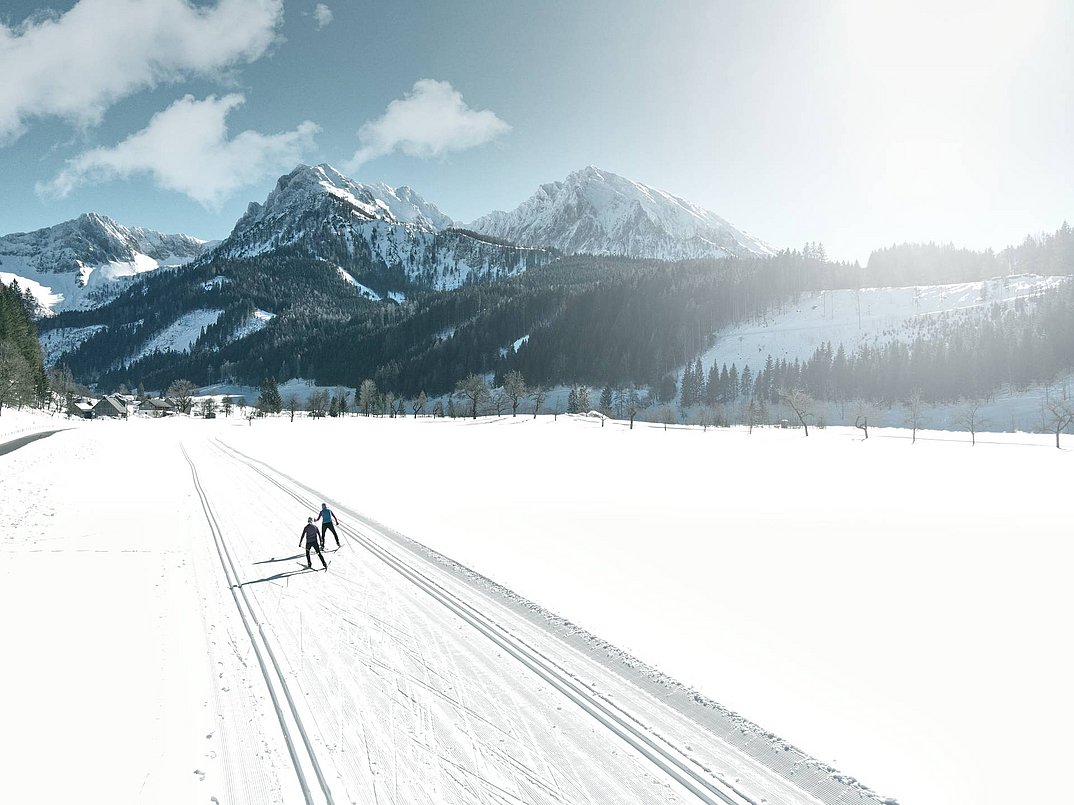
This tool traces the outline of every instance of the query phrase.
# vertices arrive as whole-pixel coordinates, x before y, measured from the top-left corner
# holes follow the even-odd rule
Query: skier
[[[338,520],[324,502],[322,505],[319,515],[322,521],[320,534],[321,536],[321,547],[325,548],[325,536],[327,531],[331,531],[337,543],[337,549],[341,547],[339,537],[334,526],[338,524]]]
[[[321,550],[321,536],[313,522],[313,518],[310,517],[300,536],[300,548],[304,539],[306,546],[307,569],[312,569],[310,553],[311,549],[315,550],[323,565],[326,571],[328,566]]]

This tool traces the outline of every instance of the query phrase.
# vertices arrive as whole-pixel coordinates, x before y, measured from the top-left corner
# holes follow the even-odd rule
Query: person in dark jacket
[[[338,524],[338,520],[324,502],[322,505],[319,515],[321,519],[321,544],[322,550],[325,546],[325,538],[327,531],[331,531],[337,543],[337,549],[341,547],[339,537],[334,526]]]
[[[327,570],[328,565],[321,551],[321,536],[317,528],[313,523],[313,518],[309,517],[300,537],[300,548],[304,539],[306,547],[307,568],[312,569],[310,550],[315,550],[323,565],[325,570]]]

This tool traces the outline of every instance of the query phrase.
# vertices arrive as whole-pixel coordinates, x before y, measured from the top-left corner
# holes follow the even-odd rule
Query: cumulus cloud
[[[333,14],[330,8],[326,5],[322,3],[318,3],[315,8],[313,13],[318,29],[326,27],[333,19]]]
[[[82,0],[63,15],[36,16],[13,28],[0,24],[0,145],[20,137],[31,117],[60,117],[82,126],[97,124],[110,105],[138,91],[191,76],[213,76],[234,65],[259,59],[273,42],[283,14],[282,0],[217,0],[216,4],[195,6],[186,0]]]
[[[358,133],[361,145],[347,165],[348,170],[355,171],[367,161],[397,151],[420,158],[436,157],[482,145],[509,131],[511,127],[490,110],[477,111],[468,107],[460,94],[446,81],[424,79],[416,82],[412,90],[404,98],[391,101],[382,117],[363,124]]]
[[[310,146],[319,126],[307,120],[292,131],[270,135],[245,131],[229,139],[225,120],[230,111],[245,102],[241,94],[230,94],[219,98],[211,96],[202,101],[188,95],[152,117],[147,127],[114,146],[89,150],[67,161],[66,167],[49,183],[38,186],[38,193],[64,197],[79,185],[146,174],[160,187],[183,193],[207,207],[215,207],[236,190],[272,174],[290,169]]]

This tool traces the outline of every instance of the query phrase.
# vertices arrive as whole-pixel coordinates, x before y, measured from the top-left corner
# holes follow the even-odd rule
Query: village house
[[[161,398],[148,398],[143,400],[137,410],[141,413],[153,417],[157,417],[166,416],[175,413],[175,407],[169,400]]]
[[[112,395],[104,396],[92,409],[94,417],[109,417],[126,418],[128,414],[124,401]]]
[[[93,408],[97,401],[83,397],[73,397],[68,404],[67,410],[68,416],[89,419],[94,417]]]

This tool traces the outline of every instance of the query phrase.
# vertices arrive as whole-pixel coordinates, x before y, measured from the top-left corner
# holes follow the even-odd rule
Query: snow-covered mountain
[[[489,242],[453,228],[454,221],[409,187],[393,188],[381,183],[368,185],[353,181],[326,163],[311,167],[302,165],[280,179],[263,204],[251,203],[228,237],[206,257],[211,258],[245,258],[282,250],[332,262],[364,282],[366,272],[380,273],[381,287],[375,289],[382,294],[404,290],[407,282],[436,290],[457,287],[472,279],[486,279],[510,274],[552,259],[552,253]],[[385,282],[394,271],[395,282]]]
[[[536,193],[511,212],[493,212],[474,221],[468,228],[479,233],[530,246],[550,246],[567,253],[643,257],[672,260],[710,257],[743,256],[766,256],[775,253],[771,246],[737,228],[713,213],[684,199],[590,166],[570,174],[565,180],[541,185]]]
[[[199,257],[208,244],[204,241],[185,234],[166,234],[139,227],[128,227],[98,213],[86,213],[76,219],[27,233],[15,233],[0,237],[0,278],[9,283],[15,278],[23,288],[30,288],[45,313],[96,307],[118,296],[137,275],[165,266],[178,266]]]

